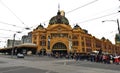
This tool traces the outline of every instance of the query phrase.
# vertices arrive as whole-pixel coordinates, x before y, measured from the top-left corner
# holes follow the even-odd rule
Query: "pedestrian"
[[[115,61],[114,61],[116,65],[118,65],[120,61],[119,62],[119,57],[118,56],[114,57]]]

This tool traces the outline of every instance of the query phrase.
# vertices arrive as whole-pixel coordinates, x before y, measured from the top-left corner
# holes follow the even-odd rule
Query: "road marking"
[[[13,69],[5,71],[0,72],[1,73],[10,72],[11,71],[15,71],[23,69],[27,69],[25,68],[16,68],[18,69]]]

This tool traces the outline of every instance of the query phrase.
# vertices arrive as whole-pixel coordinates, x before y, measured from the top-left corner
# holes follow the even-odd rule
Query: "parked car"
[[[18,53],[17,56],[17,58],[24,58],[24,54],[20,53]]]

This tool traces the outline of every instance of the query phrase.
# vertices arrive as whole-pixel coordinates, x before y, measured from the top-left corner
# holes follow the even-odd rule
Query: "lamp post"
[[[14,45],[16,33],[15,35],[14,33],[13,38],[12,47],[11,56],[13,59],[14,51]]]
[[[116,20],[105,20],[101,22],[112,21],[113,21],[117,23],[118,29],[118,37],[120,37],[120,29],[119,24],[119,20],[118,19]],[[120,11],[119,10],[119,12],[120,12]]]
[[[43,45],[43,37],[42,39],[42,56],[44,56],[44,52]]]
[[[44,48],[45,44],[44,39],[45,41],[44,34],[42,34],[41,41],[41,55],[44,56],[45,52],[44,54],[45,49]]]
[[[13,59],[14,52],[14,48],[15,44],[14,46],[15,42],[15,39],[16,33],[21,33],[21,31],[17,31],[15,34],[14,32],[12,44],[11,56]]]
[[[113,21],[117,23],[118,27],[118,32],[120,35],[120,29],[119,24],[119,20],[118,19],[116,20],[105,20],[101,22],[112,21]]]

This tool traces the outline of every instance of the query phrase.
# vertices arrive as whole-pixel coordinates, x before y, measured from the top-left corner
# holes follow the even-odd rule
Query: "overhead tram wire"
[[[12,27],[22,28],[23,30],[24,27],[17,26],[13,24],[5,23],[7,22],[1,22],[0,20],[0,23],[7,25],[14,26]],[[3,29],[0,29],[0,30],[5,31],[16,32],[20,33],[19,32],[21,31],[16,31]],[[26,27],[25,29],[27,29]]]
[[[105,35],[103,36],[109,35],[118,31],[119,30],[113,30],[115,31],[106,32],[102,33],[104,32],[100,32],[99,35],[101,34]]]
[[[17,32],[20,32],[18,31],[8,30],[4,29],[0,29],[0,30],[5,31]]]
[[[0,23],[7,25],[14,26],[12,27],[22,28],[22,31],[23,33],[23,29],[24,27],[17,26],[13,24],[5,23],[7,22],[1,22],[0,20]],[[19,32],[17,33],[21,32],[21,31],[16,31],[3,29],[0,29],[0,30],[4,31],[15,32]],[[27,29],[26,27],[25,29]],[[29,29],[29,28],[28,27],[28,29]]]
[[[1,34],[0,38],[11,38],[7,36],[11,36],[9,35],[6,33],[7,34],[3,33],[0,33]],[[5,37],[5,35],[6,35],[6,36]]]
[[[78,23],[78,24],[87,22],[99,19],[105,17],[113,15],[119,13],[119,10],[118,12],[105,15],[98,17],[86,20]]]
[[[19,21],[23,24],[27,26],[15,13],[4,3],[3,4],[2,0],[0,0],[1,4],[9,10]]]
[[[65,13],[68,14],[74,11],[84,7],[89,5],[99,0],[95,0],[93,1],[88,3],[82,6],[76,8]],[[44,23],[49,21],[50,20],[47,20],[42,23],[46,24]],[[31,27],[29,28],[31,28],[35,27],[33,26]],[[59,8],[60,8],[60,7],[59,6]],[[37,26],[37,25],[36,24],[36,26]]]
[[[44,26],[47,24],[44,24],[50,20],[45,20],[47,21],[42,21],[44,22],[39,24],[42,24]],[[39,26],[38,25],[38,24],[36,25],[29,27],[32,28]]]
[[[8,32],[6,31],[17,33],[21,33],[21,31],[16,31],[3,29],[0,29],[0,30],[4,31]],[[1,38],[11,38],[9,37],[0,37]],[[8,35],[8,34],[7,33],[7,35]],[[19,37],[18,36],[18,38],[19,38]]]
[[[110,8],[99,12],[94,14],[94,15],[91,16],[101,15],[99,14],[112,11],[114,11],[120,7],[115,7],[117,6]]]
[[[7,23],[2,21],[0,21],[0,23],[7,25],[8,25],[19,28],[23,28],[25,27],[18,26],[14,24]]]
[[[94,16],[101,14],[101,13],[106,12],[106,11],[115,10],[118,9],[119,7],[117,7],[115,6],[114,8],[110,8],[100,12],[93,15]],[[94,18],[89,19],[81,22],[79,22],[79,23],[85,23],[86,22],[92,21],[92,19],[94,19]],[[120,11],[118,11],[118,14]],[[111,13],[111,15],[113,14]],[[113,13],[114,14],[114,13]],[[115,13],[116,14],[116,13]],[[110,15],[110,14],[109,15]],[[105,16],[105,15],[104,15]],[[101,16],[102,17],[102,16]],[[77,24],[78,24],[78,23]]]
[[[93,1],[88,3],[82,6],[76,8],[65,13],[67,14],[77,10],[84,7],[94,3],[98,1],[99,0],[95,0]]]
[[[12,38],[10,37],[0,37],[1,38]]]

